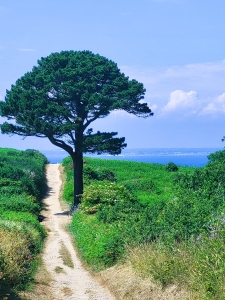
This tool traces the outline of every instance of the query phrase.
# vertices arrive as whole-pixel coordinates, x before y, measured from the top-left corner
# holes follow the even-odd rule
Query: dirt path
[[[48,236],[46,245],[43,256],[43,259],[47,269],[52,279],[50,287],[54,300],[69,299],[67,300],[74,299],[78,300],[82,299],[99,300],[111,300],[115,299],[111,294],[96,281],[91,276],[82,266],[72,245],[69,234],[64,229],[71,219],[67,212],[62,211],[59,200],[59,197],[61,182],[60,178],[59,165],[53,164],[49,164],[47,170],[47,177],[49,189],[49,192],[44,201],[48,209],[45,220],[43,221],[43,225],[47,228]],[[70,256],[70,266],[65,265],[65,261],[63,257],[66,252],[67,259]]]

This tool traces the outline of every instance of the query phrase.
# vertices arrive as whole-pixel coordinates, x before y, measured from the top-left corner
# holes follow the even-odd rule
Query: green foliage
[[[94,168],[88,164],[88,163],[85,159],[84,164],[83,177],[86,187],[94,181],[104,181],[115,182],[116,180],[115,173],[110,170],[109,169],[100,167]],[[64,186],[63,193],[63,199],[65,199],[68,203],[72,204],[73,203],[74,195],[74,184],[73,169],[73,165],[72,160],[69,156],[63,160],[62,165],[65,169],[66,171],[66,182]]]
[[[97,212],[99,207],[102,206],[112,206],[116,204],[117,202],[121,202],[130,201],[133,197],[127,190],[124,186],[113,182],[103,181],[100,182],[96,181],[86,187],[85,188],[84,193],[83,193],[81,202],[80,209],[88,213],[93,213]]]
[[[45,167],[47,160],[45,156],[39,152],[35,150],[30,150],[20,151],[8,148],[1,148],[0,151],[1,156],[0,157],[0,186],[6,185],[3,180],[9,179],[6,186],[9,186],[9,181],[14,181],[14,183],[10,183],[10,186],[14,186],[19,185],[23,186],[25,192],[36,197],[39,201],[45,194],[46,190]]]
[[[213,153],[212,153],[208,156],[209,162],[213,162],[218,161],[221,163],[224,163],[225,161],[225,150],[220,150],[222,151],[217,151]]]
[[[21,194],[23,195],[12,195],[9,197],[4,195],[0,195],[0,211],[3,210],[7,210],[25,212],[29,212],[36,215],[40,212],[40,206],[32,200],[32,197],[25,195]]]
[[[41,238],[44,238],[46,234],[44,228],[37,219],[34,215],[28,212],[7,211],[3,211],[1,214],[1,220],[16,221],[22,222],[25,226],[30,226],[30,225],[36,229],[39,233]]]
[[[94,54],[89,51],[63,51],[59,53],[53,53],[47,57],[38,60],[38,65],[19,79],[16,82],[7,93],[5,101],[0,101],[1,115],[6,117],[15,118],[18,124],[6,123],[2,126],[3,133],[19,133],[25,135],[40,135],[48,137],[51,142],[57,140],[66,135],[68,139],[67,149],[71,144],[78,147],[71,137],[80,124],[83,126],[82,133],[85,129],[87,124],[99,118],[106,117],[113,109],[122,109],[138,116],[148,117],[152,114],[146,103],[140,103],[144,96],[145,90],[142,84],[135,80],[131,80],[122,73],[114,62],[98,54]],[[110,145],[112,138],[116,133],[99,133],[93,134],[90,128],[84,136],[84,143],[82,146],[84,152],[95,152],[108,150],[113,152],[118,150],[117,147],[118,141]],[[63,143],[58,142],[58,144],[63,148]]]
[[[32,254],[30,250],[30,245],[26,235],[21,231],[16,229],[8,231],[4,227],[0,227],[0,286],[12,286],[10,287],[20,286],[26,282],[30,277],[32,272],[30,267],[32,259]]]
[[[108,224],[99,223],[99,222],[93,214],[87,218],[87,216],[84,212],[80,211],[73,215],[74,216],[71,224],[70,229],[74,236],[78,249],[84,260],[96,270],[111,266],[121,257],[124,251],[124,244],[116,227]]]
[[[39,226],[35,223],[32,221],[27,222],[26,220],[16,219],[16,217],[10,217],[9,215],[9,220],[7,219],[0,220],[0,228],[3,228],[8,231],[19,230],[22,235],[26,236],[26,238],[29,242],[29,249],[33,254],[37,254],[41,249],[43,243],[43,239],[45,236],[45,231]]]
[[[75,166],[74,181],[74,204],[78,206],[80,197],[83,192],[82,170],[83,162],[83,153],[109,153],[113,155],[119,154],[126,146],[125,137],[117,138],[117,132],[93,132],[92,128],[88,128],[95,120],[106,117],[114,110],[123,110],[139,117],[149,117],[153,115],[147,104],[143,102],[145,91],[143,84],[135,80],[131,80],[120,71],[116,63],[104,57],[89,51],[62,51],[58,53],[52,53],[47,57],[39,59],[37,66],[16,81],[6,93],[5,101],[0,101],[0,113],[2,117],[6,117],[8,121],[0,125],[2,134],[17,134],[24,137],[28,136],[47,137],[50,142],[66,151],[72,157]],[[26,152],[27,156],[33,156],[32,152]],[[105,178],[111,174],[103,174]]]
[[[35,218],[30,213],[3,212],[1,216],[0,223],[0,284],[4,286],[5,285],[13,287],[21,287],[30,281],[35,270],[35,259],[37,254],[41,251],[43,244],[43,239],[45,236],[45,232],[43,228]]]
[[[225,288],[224,290],[225,279],[224,275],[225,269],[225,255],[224,250],[225,244],[224,225],[221,224],[217,229],[213,238],[202,234],[198,240],[189,240],[179,243],[164,244],[157,242],[149,244],[141,245],[135,248],[130,248],[127,259],[134,269],[136,273],[144,277],[153,279],[161,283],[164,288],[172,284],[174,284],[192,292],[193,299],[202,299],[209,300],[214,299],[223,300],[225,297]]]
[[[26,192],[27,192],[26,186],[23,186],[21,181],[13,181],[10,179],[6,178],[2,178],[1,180],[0,178],[0,186],[1,194],[5,195],[10,196],[13,194],[20,194]]]
[[[104,181],[102,180],[114,181],[116,180],[115,176],[113,172],[107,169],[102,168],[94,169],[89,166],[85,166],[84,168],[83,175],[86,180],[95,180]]]
[[[86,158],[84,168],[85,180],[86,184],[81,209],[89,213],[97,213],[97,217],[99,221],[109,224],[113,224],[118,228],[122,228],[120,234],[126,242],[130,243],[143,242],[148,242],[160,239],[167,242],[172,240],[181,241],[192,237],[196,237],[203,231],[208,231],[207,223],[212,219],[212,212],[216,213],[222,210],[224,206],[224,183],[225,173],[221,159],[209,162],[205,168],[198,169],[183,167],[179,167],[179,173],[168,172],[163,165],[137,163],[123,161],[92,159]],[[113,173],[116,179],[116,183],[104,181],[100,182],[98,172],[103,169],[108,170]],[[116,187],[121,186],[124,191],[126,191],[122,201],[116,201],[120,196],[121,191]],[[69,159],[67,162],[69,166]]]
[[[62,195],[63,199],[64,199],[69,203],[72,205],[73,204],[74,196],[74,185],[73,181],[67,181],[64,185],[63,193]]]
[[[7,286],[12,288],[25,286],[31,279],[36,267],[35,261],[38,253],[41,251],[45,235],[45,231],[38,221],[37,217],[41,209],[41,199],[44,195],[47,187],[45,175],[45,167],[47,160],[42,154],[35,150],[29,150],[23,151],[7,148],[0,148],[0,286]]]
[[[114,264],[125,255],[125,250],[129,244],[130,251],[127,258],[137,272],[144,276],[152,278],[161,283],[163,287],[173,284],[189,289],[197,299],[216,299],[223,300],[225,296],[224,284],[225,262],[224,252],[225,244],[225,201],[225,188],[224,151],[209,155],[209,163],[203,168],[197,168],[179,167],[178,172],[169,172],[164,165],[148,164],[109,160],[93,159],[85,158],[85,167],[87,171],[84,178],[86,184],[81,209],[74,214],[71,227],[76,243],[83,258],[97,270]],[[99,181],[98,171],[103,169],[108,170],[114,174],[115,181]],[[124,195],[120,201],[114,201],[120,194],[119,186],[123,187]],[[69,171],[70,159],[64,169]],[[108,244],[112,248],[111,252]]]
[[[95,159],[85,158],[84,170],[87,166],[95,170],[104,169],[111,170],[109,171],[113,172],[117,182],[125,186],[140,202],[148,204],[152,202],[154,203],[162,199],[169,200],[173,195],[173,185],[174,185],[172,180],[175,174],[169,172],[165,172],[165,166],[158,164],[150,164],[127,161],[115,160],[111,160]],[[188,173],[193,172],[193,168],[180,167],[179,169],[181,173],[188,171]]]
[[[165,169],[166,167],[166,170],[170,172],[174,172],[178,171],[178,167],[175,163],[171,162],[170,161],[167,165],[166,163]]]

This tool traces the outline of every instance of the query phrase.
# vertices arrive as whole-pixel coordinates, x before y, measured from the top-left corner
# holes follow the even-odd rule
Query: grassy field
[[[128,263],[136,275],[146,279],[152,280],[165,289],[173,284],[190,292],[190,299],[225,299],[225,253],[224,216],[225,174],[224,166],[225,158],[224,150],[210,155],[208,164],[203,168],[178,167],[171,165],[150,164],[124,161],[108,160],[85,158],[84,167],[84,179],[85,187],[79,211],[74,214],[70,228],[81,256],[93,270],[100,271],[112,266]],[[73,200],[73,166],[70,158],[66,158],[63,163],[67,178],[63,196],[70,204]]]

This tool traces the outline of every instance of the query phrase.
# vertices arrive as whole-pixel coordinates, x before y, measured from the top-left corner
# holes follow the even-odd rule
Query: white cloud
[[[154,113],[158,108],[159,107],[155,104],[151,105],[149,105],[149,107],[152,111]]]
[[[163,114],[172,112],[181,111],[181,110],[184,111],[185,109],[185,114],[196,113],[197,99],[197,94],[195,91],[191,90],[190,92],[186,92],[182,90],[176,90],[172,92],[171,92],[169,101],[168,102],[162,109],[161,111]]]
[[[153,99],[161,99],[165,102],[171,92],[172,91],[180,89],[181,90],[194,90],[198,92],[198,95],[205,96],[214,97],[216,94],[223,93],[224,89],[225,65],[225,60],[221,61],[191,64],[180,66],[169,66],[165,68],[146,68],[138,66],[131,67],[129,66],[122,66],[120,67],[123,72],[131,78],[134,78],[143,83],[146,89],[146,97]]]
[[[31,48],[20,48],[17,50],[21,51],[26,52],[34,52],[35,50]]]
[[[225,93],[222,94],[215,98],[213,102],[208,103],[208,105],[204,108],[203,109],[200,113],[200,114],[205,115],[212,115],[225,114]]]
[[[131,78],[134,78],[143,83],[146,89],[146,93],[144,101],[150,103],[157,105],[158,115],[166,114],[179,111],[181,116],[193,114],[202,116],[213,112],[217,113],[222,110],[222,105],[216,102],[217,95],[222,95],[224,92],[225,64],[225,60],[221,61],[191,64],[180,66],[170,66],[163,68],[148,68],[137,66],[132,67],[128,66],[122,66],[120,67],[123,72]]]

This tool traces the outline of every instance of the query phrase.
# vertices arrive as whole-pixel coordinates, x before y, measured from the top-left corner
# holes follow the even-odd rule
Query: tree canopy
[[[0,114],[9,120],[1,125],[1,132],[7,134],[16,134],[24,137],[33,136],[48,138],[51,143],[65,150],[72,157],[74,165],[75,193],[75,204],[79,204],[80,196],[83,192],[82,174],[83,170],[83,153],[100,153],[120,154],[122,149],[126,147],[125,138],[118,138],[116,132],[100,132],[94,133],[89,124],[98,119],[106,117],[114,110],[123,110],[136,116],[145,118],[153,115],[147,104],[143,102],[145,91],[143,84],[135,80],[131,80],[120,71],[116,63],[104,57],[89,51],[62,51],[40,59],[37,65],[29,72],[16,81],[6,93],[5,101],[0,101]]]

